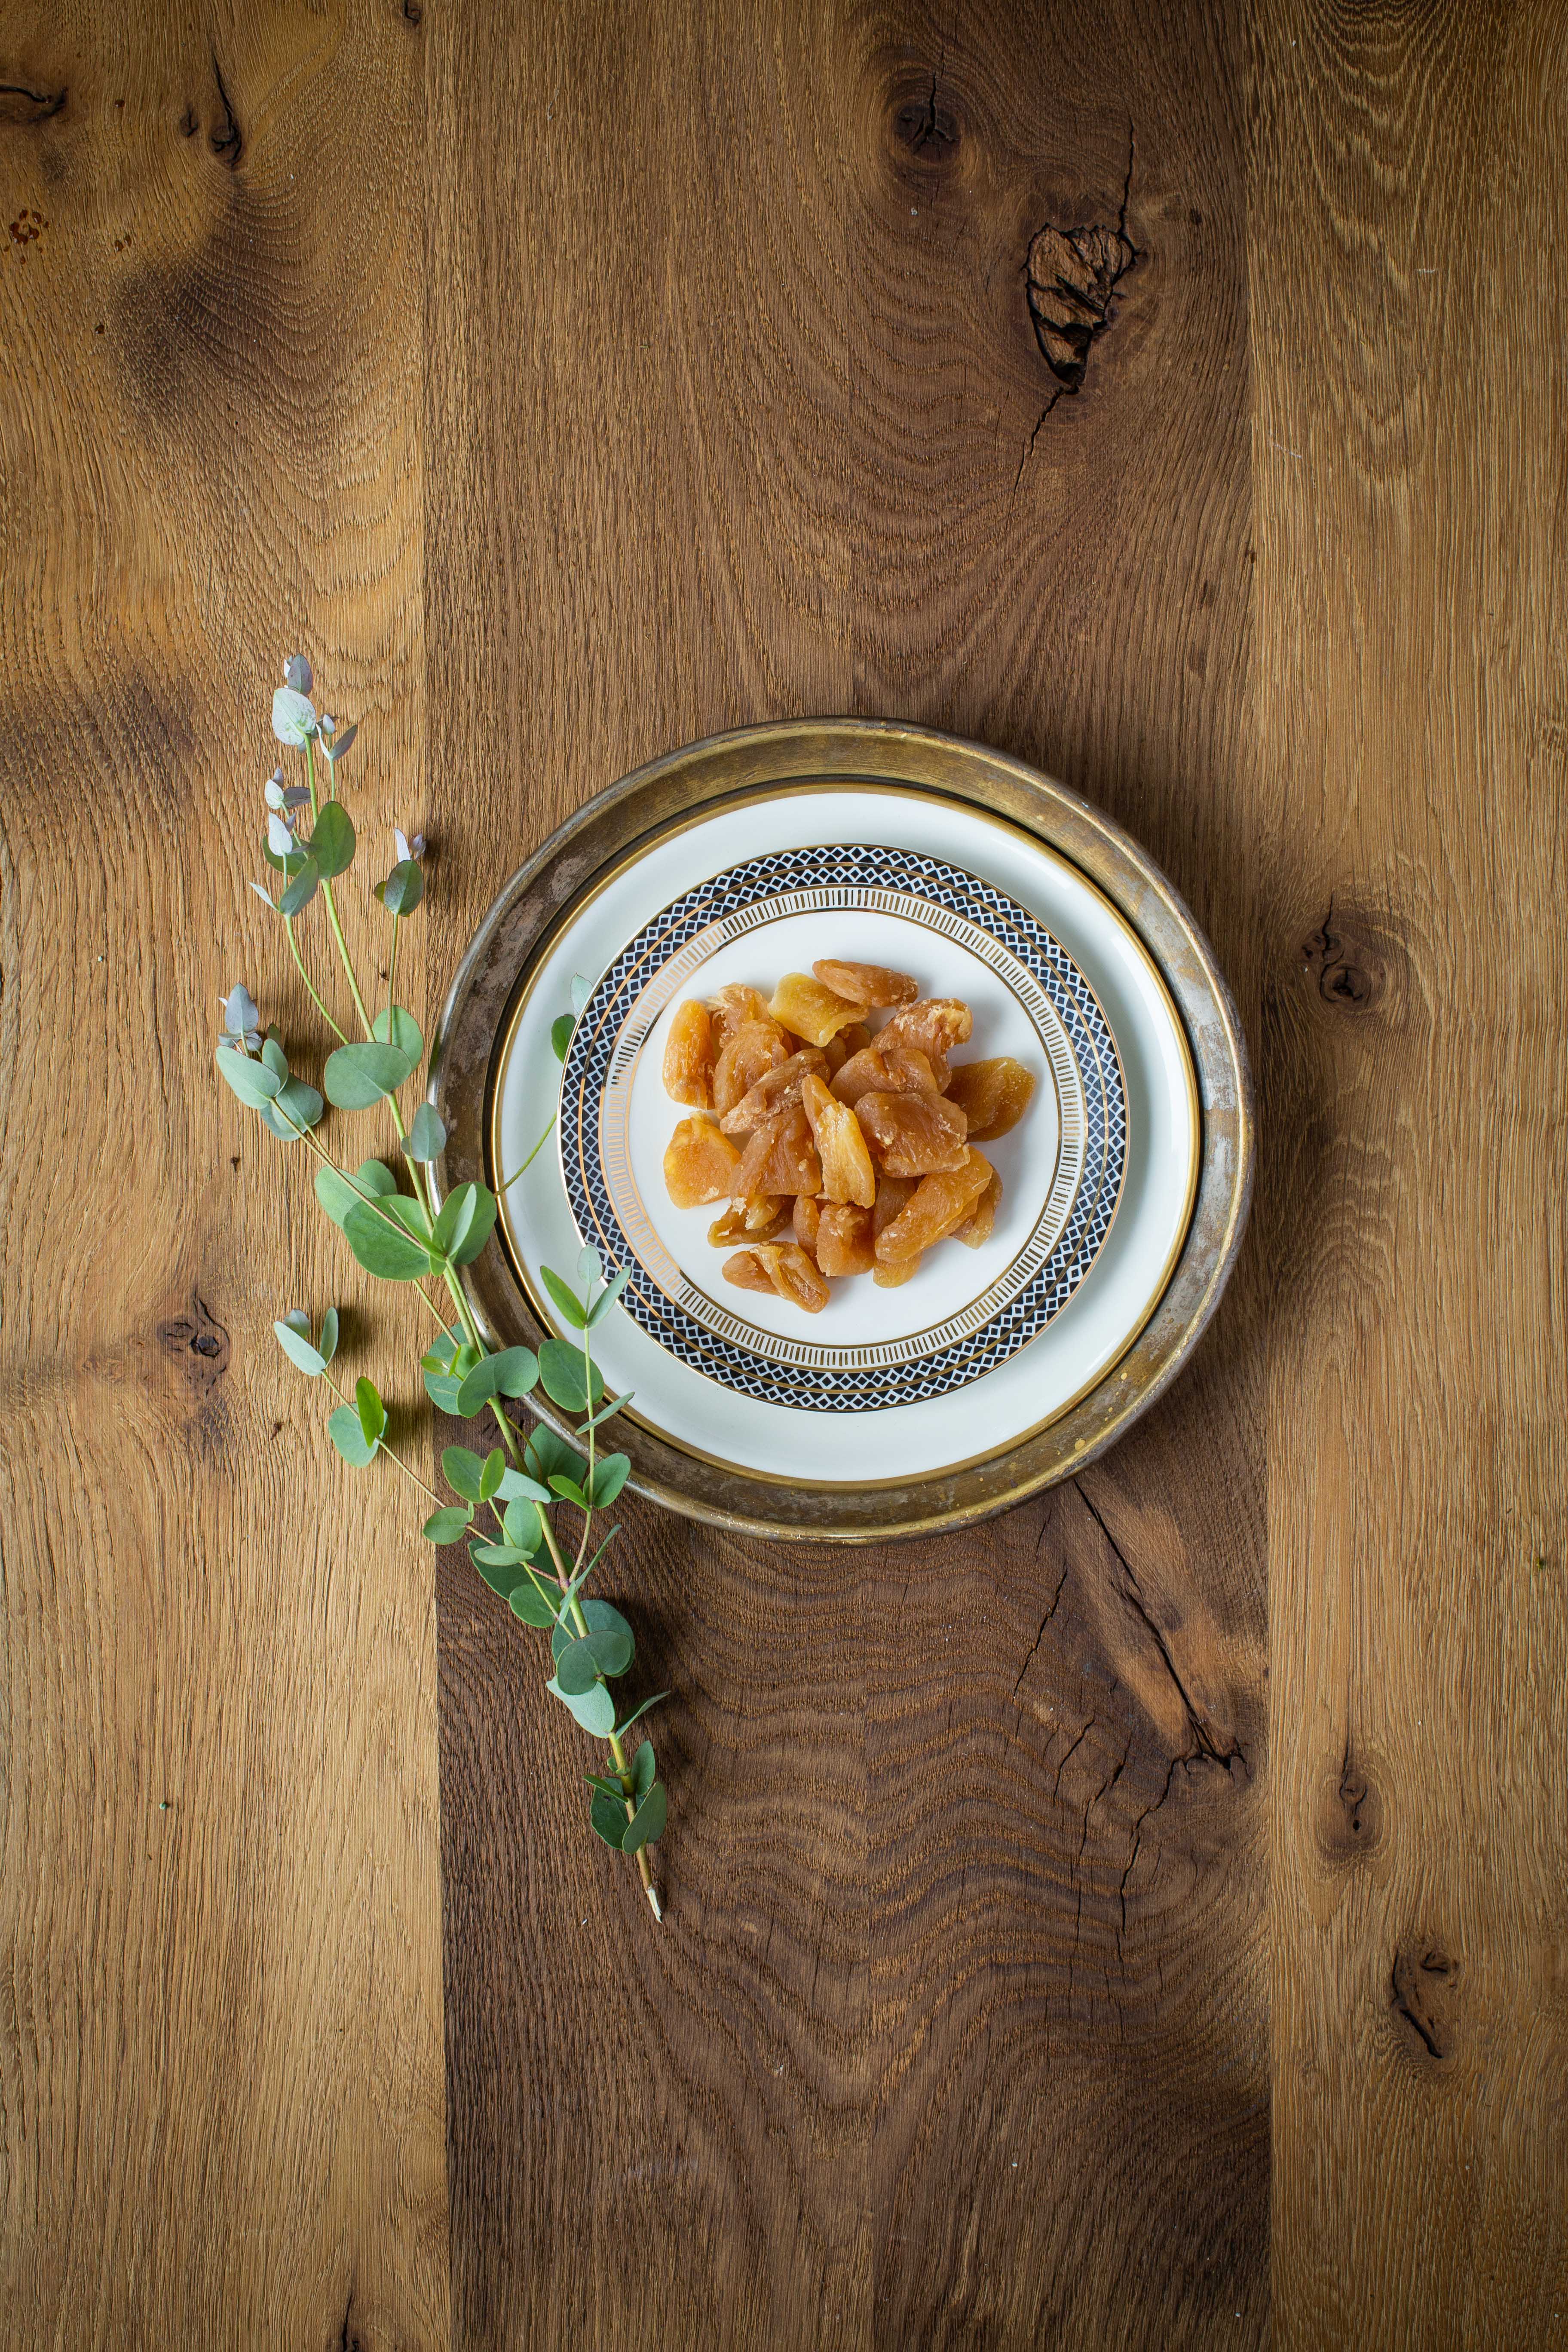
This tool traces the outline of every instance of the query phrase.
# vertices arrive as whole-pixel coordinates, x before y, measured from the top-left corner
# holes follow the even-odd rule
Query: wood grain
[[[272,745],[264,717],[283,655],[303,641],[339,705],[371,719],[355,814],[376,830],[405,813],[420,772],[419,219],[407,202],[422,115],[418,52],[395,9],[169,8],[151,29],[132,11],[10,7],[0,39],[0,298],[7,384],[0,405],[4,1108],[5,1695],[10,1765],[5,1820],[1,2334],[16,2347],[435,2346],[447,2336],[432,1607],[403,1501],[381,1486],[346,1497],[312,1392],[283,1363],[268,1326],[292,1300],[325,1304],[344,1271],[304,1175],[214,1084],[217,998],[242,971],[292,1038],[306,1025],[280,936],[249,894]],[[372,1335],[355,1322],[349,1354],[370,1361]]]
[[[1556,618],[1564,28],[1560,10],[1005,0],[982,10],[868,0],[535,0],[517,10],[377,0],[129,16],[15,3],[0,24],[0,1054],[5,1702],[0,2333],[24,2347],[1548,2347],[1568,2342],[1564,1730],[1563,684]],[[585,794],[681,740],[774,712],[879,711],[984,737],[1060,774],[1141,835],[1192,902],[1239,995],[1256,1055],[1264,1152],[1255,1229],[1220,1316],[1179,1387],[1104,1463],[1006,1519],[938,1546],[780,1551],[630,1508],[621,1588],[666,1707],[665,1930],[583,1829],[579,1747],[503,1612],[445,1557],[434,1595],[400,1496],[346,1477],[267,1328],[280,1306],[342,1292],[346,1265],[284,1158],[216,1096],[214,1001],[241,970],[293,1035],[306,1007],[248,892],[276,665],[299,642],[364,731],[354,806],[363,831],[428,818],[437,912],[405,979],[436,992],[503,874]],[[393,1362],[407,1336],[386,1312],[349,1328],[354,1368]]]
[[[622,1577],[651,1674],[676,1685],[661,1739],[679,1820],[660,1850],[670,1921],[651,1938],[633,1885],[582,1852],[575,1742],[552,1720],[508,1627],[466,1574],[441,1583],[443,1802],[456,2343],[894,2346],[1260,2342],[1267,2323],[1268,2140],[1262,1929],[1263,1610],[1260,1316],[1248,1272],[1188,1381],[1117,1455],[1060,1496],[957,1542],[842,1556],[727,1541],[638,1513]],[[1236,28],[1194,7],[1150,37],[1134,12],[850,10],[533,9],[524,38],[458,14],[430,18],[429,674],[440,826],[479,913],[500,872],[583,795],[657,751],[740,720],[805,709],[878,710],[985,736],[1063,774],[1142,833],[1194,900],[1245,992],[1258,925],[1247,843],[1250,579],[1243,171]],[[1043,342],[1025,270],[1043,230],[1100,226],[1134,249],[1069,388]]]
[[[1260,1241],[1279,1276],[1268,1394],[1272,1595],[1275,2305],[1282,2344],[1447,2347],[1568,2342],[1568,2158],[1563,2140],[1568,1579],[1563,1500],[1563,784],[1562,623],[1554,591],[1567,476],[1556,399],[1568,25],[1549,6],[1443,12],[1271,6],[1259,12],[1253,257],[1261,830],[1282,916],[1267,974],[1266,1092],[1275,1109]]]

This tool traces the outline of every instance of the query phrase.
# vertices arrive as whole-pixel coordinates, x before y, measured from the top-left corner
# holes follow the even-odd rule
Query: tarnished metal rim
[[[1237,1257],[1249,1207],[1255,1159],[1252,1090],[1237,1010],[1207,944],[1180,897],[1143,851],[1120,827],[1066,787],[992,748],[900,722],[827,718],[749,727],[689,745],[625,776],[576,811],[505,884],[462,961],[444,1007],[432,1061],[431,1098],[449,1129],[436,1189],[484,1181],[486,1107],[492,1055],[512,991],[538,940],[604,865],[675,815],[756,786],[826,778],[933,789],[1012,821],[1079,866],[1136,928],[1158,962],[1185,1026],[1197,1074],[1204,1137],[1198,1189],[1185,1243],[1160,1301],[1135,1341],[1105,1378],[1057,1420],[997,1459],[900,1488],[850,1492],[778,1486],[698,1460],[639,1427],[620,1434],[637,1491],[707,1523],[773,1538],[856,1542],[941,1532],[981,1521],[1075,1473],[1110,1446],[1176,1377],[1215,1310]],[[487,1335],[501,1344],[542,1337],[499,1244],[465,1272],[466,1289]]]

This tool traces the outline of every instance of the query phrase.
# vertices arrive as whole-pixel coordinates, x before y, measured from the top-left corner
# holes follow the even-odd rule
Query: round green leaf
[[[566,1694],[553,1677],[546,1686],[552,1694],[561,1699],[582,1727],[593,1737],[603,1738],[607,1737],[615,1723],[615,1707],[612,1695],[603,1684],[597,1684],[582,1694]]]
[[[496,1196],[487,1188],[479,1184],[471,1188],[477,1196],[462,1239],[446,1253],[455,1265],[462,1266],[471,1263],[479,1256],[488,1241],[497,1217]]]
[[[354,828],[346,810],[340,802],[330,800],[321,807],[310,845],[310,855],[321,877],[330,879],[346,870],[352,863],[356,846]]]
[[[553,1621],[553,1610],[550,1600],[525,1573],[510,1595],[510,1604],[514,1613],[524,1622],[540,1629],[549,1626]]]
[[[552,1430],[540,1423],[531,1433],[525,1450],[525,1464],[535,1478],[547,1484],[555,1475],[568,1475],[574,1477],[586,1475],[586,1465],[582,1456]]]
[[[345,1404],[337,1408],[329,1417],[328,1429],[332,1442],[343,1459],[353,1466],[363,1467],[373,1459],[377,1447],[367,1441],[357,1412],[353,1407]]]
[[[405,1148],[406,1158],[420,1163],[427,1163],[437,1159],[445,1148],[448,1133],[439,1116],[429,1103],[420,1103],[410,1124],[408,1139]]]
[[[380,1042],[390,1042],[407,1056],[411,1066],[417,1066],[424,1053],[424,1036],[411,1013],[399,1005],[381,1010],[373,1020],[373,1034]]]
[[[418,907],[424,895],[424,877],[418,863],[411,859],[398,862],[384,882],[375,886],[375,895],[391,914],[405,917]]]
[[[521,1498],[515,1498],[507,1503],[503,1521],[508,1541],[527,1554],[531,1555],[537,1549],[542,1538],[540,1517],[534,1503]]]
[[[471,1417],[495,1396],[522,1397],[530,1393],[539,1376],[538,1360],[530,1349],[518,1346],[481,1359],[466,1376],[459,1389],[457,1412],[464,1417]]]
[[[371,1108],[406,1081],[415,1066],[410,1057],[391,1043],[364,1041],[341,1046],[329,1056],[323,1075],[323,1085],[328,1099],[340,1108],[351,1110]]]
[[[635,1815],[626,1826],[622,1843],[624,1852],[635,1853],[647,1844],[658,1841],[667,1823],[668,1803],[664,1784],[656,1780],[637,1806]]]
[[[333,1168],[319,1167],[314,1181],[318,1202],[329,1216],[341,1227],[349,1211],[367,1193],[380,1199],[395,1192],[396,1181],[391,1171],[380,1160],[369,1159],[361,1164],[353,1180]]]
[[[599,1679],[601,1668],[593,1646],[592,1637],[571,1642],[562,1653],[557,1664],[556,1678],[562,1694],[566,1696],[578,1696],[590,1690]]]
[[[510,1467],[504,1473],[498,1493],[502,1499],[508,1501],[520,1497],[548,1505],[553,1498],[547,1487],[522,1473]]]
[[[458,1540],[469,1524],[471,1514],[467,1507],[453,1505],[441,1507],[428,1517],[424,1525],[423,1532],[426,1538],[437,1546],[448,1545]]]
[[[279,1320],[274,1323],[274,1331],[283,1350],[300,1369],[310,1376],[315,1377],[325,1371],[328,1358],[297,1329],[285,1321]]]
[[[216,1051],[216,1066],[238,1098],[248,1107],[258,1108],[275,1099],[282,1090],[283,1081],[262,1062],[251,1058],[236,1047],[221,1045]]]
[[[557,1018],[552,1025],[551,1035],[552,1047],[557,1059],[564,1063],[575,1025],[574,1017],[569,1013]]]
[[[583,1330],[586,1324],[586,1312],[581,1301],[559,1275],[551,1268],[541,1268],[545,1286],[570,1328]]]
[[[436,1219],[432,1237],[433,1247],[438,1255],[447,1255],[464,1241],[478,1211],[479,1188],[471,1181],[458,1186],[444,1201]]]
[[[449,1446],[444,1449],[441,1458],[443,1474],[455,1491],[470,1502],[477,1504],[483,1499],[480,1489],[484,1465],[478,1454],[466,1447]]]
[[[479,1500],[487,1501],[496,1494],[505,1469],[505,1458],[500,1447],[496,1447],[485,1459],[480,1475]]]
[[[297,1076],[289,1076],[273,1105],[269,1107],[268,1122],[284,1139],[299,1140],[297,1130],[312,1129],[321,1121],[324,1108],[323,1097],[318,1090]]]
[[[405,1228],[399,1231],[402,1220],[389,1223],[388,1217],[397,1218],[390,1200],[382,1208],[356,1202],[342,1220],[343,1230],[357,1261],[373,1274],[395,1281],[416,1279],[430,1272],[431,1259],[427,1246]]]
[[[630,1465],[628,1457],[619,1453],[605,1456],[595,1464],[591,1493],[592,1505],[597,1509],[606,1508],[620,1495],[629,1475]]]
[[[323,1316],[318,1345],[325,1364],[330,1364],[336,1353],[339,1342],[339,1316],[336,1307],[329,1307]]]
[[[624,1290],[629,1278],[630,1268],[621,1268],[611,1279],[604,1293],[595,1302],[588,1317],[588,1328],[592,1330],[616,1303]]]
[[[264,1064],[280,1080],[280,1085],[288,1080],[289,1070],[287,1055],[279,1038],[268,1033],[262,1045],[260,1056]]]
[[[542,1341],[539,1353],[539,1376],[551,1399],[568,1412],[582,1412],[587,1408],[590,1399],[584,1375],[584,1360],[582,1349],[564,1340],[553,1338]],[[595,1367],[590,1369],[593,1383],[592,1402],[596,1404],[605,1393],[602,1377]]]
[[[633,1761],[634,1792],[638,1801],[647,1794],[658,1774],[655,1752],[651,1742],[646,1739],[638,1747]]]

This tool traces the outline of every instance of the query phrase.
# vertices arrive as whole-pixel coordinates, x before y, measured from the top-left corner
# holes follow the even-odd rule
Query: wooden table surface
[[[1530,2347],[1568,2344],[1568,1539],[1564,1533],[1564,415],[1566,15],[1545,0],[1424,7],[1294,0],[825,5],[815,0],[163,0],[150,11],[13,0],[0,19],[0,405],[5,1682],[0,2325],[16,2347]],[[433,891],[399,993],[433,1006],[499,882],[586,794],[681,740],[773,714],[885,713],[983,738],[1062,776],[1142,839],[1205,923],[1243,1008],[1259,1090],[1260,1186],[1239,1273],[1190,1371],[1121,1447],[1074,1481],[969,1536],[856,1553],[742,1542],[633,1509],[622,1586],[670,1701],[665,1928],[581,1825],[580,1742],[540,1687],[536,1650],[380,1478],[352,1484],[268,1328],[285,1305],[352,1295],[353,1270],[297,1167],[214,1085],[218,994],[242,973],[292,1036],[309,1010],[253,898],[269,691],[296,646],[363,731],[353,790],[362,833],[425,824]],[[355,1365],[408,1363],[414,1312],[382,1297],[347,1327]],[[1066,235],[1098,226],[1112,290],[1063,305]]]

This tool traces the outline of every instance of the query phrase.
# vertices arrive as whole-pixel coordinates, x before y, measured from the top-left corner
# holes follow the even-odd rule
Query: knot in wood
[[[229,1336],[198,1295],[193,1292],[189,1313],[163,1322],[157,1327],[159,1341],[184,1367],[194,1386],[202,1391],[209,1390],[227,1369],[230,1358]]]
[[[1413,1936],[1395,1951],[1392,1970],[1390,1994],[1394,2012],[1409,2030],[1413,2055],[1416,2045],[1429,2057],[1440,2061],[1451,2054],[1454,2045],[1451,2014],[1452,1998],[1459,1974],[1459,1965],[1432,1939]]]
[[[1371,927],[1353,916],[1338,915],[1331,903],[1322,927],[1302,944],[1303,964],[1313,976],[1321,1001],[1336,1012],[1359,1015],[1377,1012],[1388,990],[1388,965]]]
[[[1122,228],[1096,225],[1067,231],[1047,225],[1037,231],[1028,249],[1026,270],[1028,304],[1037,346],[1063,390],[1076,394],[1083,383],[1093,341],[1110,321],[1112,298],[1119,282],[1136,263],[1136,250]]]

